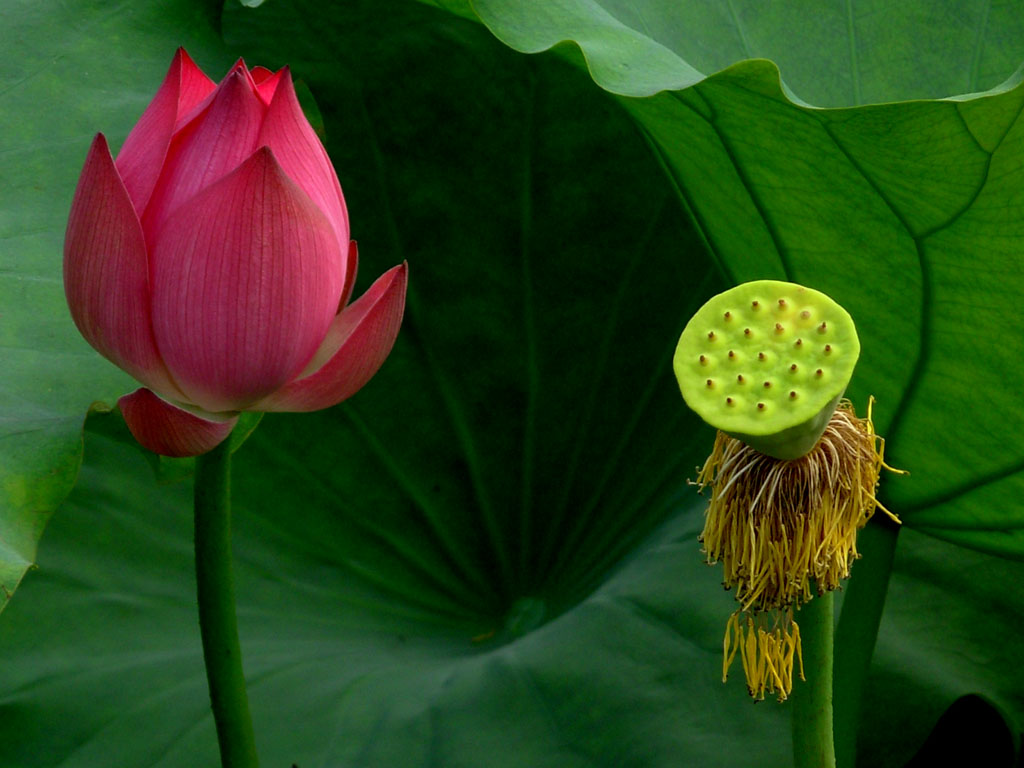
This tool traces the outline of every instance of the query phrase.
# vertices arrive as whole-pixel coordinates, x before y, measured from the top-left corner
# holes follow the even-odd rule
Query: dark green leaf
[[[885,483],[883,499],[907,524],[963,545],[1011,557],[1024,557],[1024,410],[1015,407],[1023,365],[1013,325],[1024,289],[1020,255],[1024,248],[1024,122],[1020,120],[1024,91],[1019,76],[985,96],[822,111],[797,104],[785,93],[774,64],[747,60],[682,91],[621,100],[643,128],[716,257],[735,281],[769,277],[793,280],[825,291],[850,310],[859,327],[863,354],[849,393],[861,409],[872,394],[878,397],[877,424],[889,441],[889,461],[912,475]],[[858,51],[874,35],[892,35],[926,10],[906,3],[887,10],[851,9],[858,35],[852,39],[838,17],[807,12],[799,3],[740,13],[738,4],[660,3],[631,4],[628,14],[609,0],[604,5],[567,0],[549,6],[537,20],[513,0],[480,0],[478,8],[497,35],[523,50],[541,50],[562,39],[580,41],[598,82],[621,93],[640,94],[653,90],[646,78],[659,67],[620,67],[614,80],[598,66],[626,62],[635,52],[626,39],[655,40],[636,30],[658,30],[659,50],[676,52],[703,67],[728,65],[730,56],[711,58],[700,51],[743,30],[790,29],[772,45],[789,47],[796,59],[783,66],[787,81],[798,93],[809,94],[812,74],[824,88],[813,100],[826,104],[856,101],[826,74],[838,48]],[[1024,36],[1011,36],[982,8],[950,16],[930,5],[928,34],[907,37],[904,46],[866,46],[880,57],[911,57],[906,72],[857,60],[857,94],[870,86],[883,95],[940,95],[978,87],[977,71],[989,54],[1002,63],[1003,73],[983,81],[990,86],[1010,74],[1024,56]],[[930,34],[958,40],[973,32],[971,46],[943,45],[944,63],[912,53],[931,49]],[[955,84],[956,61],[970,53],[975,68],[970,83]],[[722,23],[701,22],[682,23],[689,14],[720,14]],[[800,47],[827,41],[814,58]],[[866,37],[858,32],[864,24],[874,28]],[[951,80],[931,71],[941,65]],[[919,90],[919,81],[941,90]]]
[[[719,681],[722,616],[730,603],[717,586],[718,574],[700,562],[693,545],[701,517],[693,504],[635,549],[637,555],[582,601],[516,639],[488,637],[504,601],[491,590],[465,595],[476,583],[451,581],[447,551],[412,500],[405,501],[404,518],[390,505],[366,506],[371,499],[401,493],[373,454],[361,455],[359,431],[341,409],[334,419],[272,417],[236,456],[235,543],[241,637],[263,765],[336,766],[675,766],[681,762],[741,764],[753,749],[772,765],[786,762],[785,708],[750,705],[739,677],[723,687]],[[216,752],[195,617],[188,485],[157,487],[143,458],[130,445],[90,432],[81,481],[44,542],[40,567],[0,625],[0,642],[8,661],[0,675],[0,764],[21,766],[172,766],[212,764]],[[342,445],[337,477],[295,471],[301,463],[327,462],[324,444]],[[363,471],[359,495],[353,498],[349,476]],[[287,451],[293,460],[266,461]],[[270,468],[276,477],[256,483]],[[388,364],[393,379],[403,366]],[[484,539],[479,528],[463,535]]]
[[[986,765],[1013,768],[1018,765],[1019,734],[1013,730],[1000,709],[983,697],[971,694],[957,699],[940,717],[924,745],[907,764],[905,768],[927,768],[944,763],[965,765],[975,761],[983,754]]]

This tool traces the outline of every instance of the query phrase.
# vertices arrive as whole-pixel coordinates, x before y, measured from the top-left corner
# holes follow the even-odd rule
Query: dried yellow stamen
[[[776,694],[779,701],[784,701],[791,692],[795,668],[799,670],[799,679],[804,679],[799,629],[789,610],[775,615],[763,612],[750,613],[736,610],[728,620],[724,640],[723,671],[723,682],[727,680],[728,671],[736,655],[740,655],[750,695],[757,700],[763,700],[766,694]]]
[[[741,658],[751,696],[762,700],[766,692],[777,694],[783,701],[791,691],[794,663],[802,670],[799,631],[792,612],[813,596],[838,587],[857,557],[856,534],[878,508],[899,524],[897,517],[878,503],[875,493],[882,468],[897,472],[884,463],[884,440],[873,431],[870,402],[867,417],[859,420],[850,401],[842,400],[817,444],[808,454],[796,460],[780,460],[765,455],[719,431],[712,453],[698,474],[697,486],[712,490],[701,540],[709,563],[723,562],[725,588],[734,589],[740,608],[729,620],[724,641],[723,680],[737,652]]]

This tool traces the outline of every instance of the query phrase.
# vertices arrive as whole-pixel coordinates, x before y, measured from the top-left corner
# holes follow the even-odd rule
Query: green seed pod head
[[[679,340],[672,364],[685,402],[710,425],[777,459],[795,459],[809,452],[821,436],[852,375],[861,349],[852,317],[826,294],[792,283],[766,280],[743,283],[710,299],[688,323]]]

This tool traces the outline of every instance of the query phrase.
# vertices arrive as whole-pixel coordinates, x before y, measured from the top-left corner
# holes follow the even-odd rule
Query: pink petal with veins
[[[215,84],[195,64],[183,48],[179,48],[159,90],[124,142],[116,160],[117,168],[137,212],[144,210],[158,178],[174,131],[179,119],[186,115],[215,89]]]
[[[250,78],[243,65],[240,69],[236,68],[221,82],[208,105],[173,137],[164,167],[142,221],[147,243],[152,250],[159,238],[162,226],[179,206],[235,169],[255,150],[265,107],[256,95]]]
[[[210,412],[242,410],[292,380],[310,360],[327,331],[336,312],[344,280],[344,266],[332,226],[314,202],[282,171],[269,148],[261,147],[234,172],[182,205],[168,222],[157,243],[153,261],[153,326],[160,354],[188,399]]]
[[[288,384],[256,404],[252,410],[269,411],[314,411],[332,406],[353,395],[368,382],[381,366],[391,350],[399,330],[404,310],[407,281],[407,265],[403,263],[382,275],[363,296],[337,316],[322,346],[314,357],[310,367],[324,361],[315,371]]]
[[[300,107],[289,72],[285,69],[268,110],[260,133],[259,144],[269,146],[285,171],[314,201],[334,224],[343,255],[348,255],[349,223],[343,194],[331,161]]]
[[[98,133],[91,145],[73,200],[65,238],[64,257],[64,288],[73,319],[86,340],[104,356],[142,382],[172,396],[180,396],[159,355],[150,322],[150,295],[148,262],[142,230],[128,193],[119,176],[104,136]]]
[[[146,449],[165,456],[176,457],[196,456],[210,451],[228,437],[237,421],[237,414],[231,415],[210,414],[208,419],[191,411],[180,408],[158,397],[148,389],[142,388],[120,398],[118,403],[123,416],[133,436]]]

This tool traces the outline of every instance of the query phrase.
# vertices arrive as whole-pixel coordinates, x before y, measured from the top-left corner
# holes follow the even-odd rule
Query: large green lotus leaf
[[[318,415],[269,417],[238,454],[235,490],[241,627],[261,752],[266,765],[660,765],[742,759],[753,742],[775,763],[786,760],[785,711],[750,707],[738,678],[723,688],[718,680],[723,619],[732,606],[696,550],[700,502],[684,481],[704,450],[708,433],[681,405],[669,367],[673,338],[704,295],[723,286],[629,119],[569,67],[521,58],[497,44],[479,27],[412,5],[394,32],[355,13],[321,25],[324,59],[292,60],[296,71],[315,88],[361,241],[363,284],[389,264],[408,257],[413,284],[404,331],[382,373],[348,404]],[[41,567],[0,627],[0,645],[8,655],[0,688],[0,765],[206,765],[215,751],[193,618],[188,487],[159,485],[114,416],[96,417],[81,481],[43,547]],[[277,1],[229,25],[233,40],[295,28],[301,17]],[[362,17],[359,36],[343,36]]]
[[[859,325],[863,354],[849,392],[861,404],[873,393],[880,399],[876,413],[892,464],[910,470],[911,476],[885,484],[885,501],[908,525],[965,545],[1012,557],[1024,555],[1024,510],[1021,506],[1024,410],[1014,407],[1023,366],[1011,327],[1024,287],[1019,255],[1024,245],[1024,201],[1018,192],[1024,182],[1024,123],[1019,120],[1024,91],[1020,85],[968,101],[930,101],[837,110],[816,110],[792,105],[780,90],[776,71],[768,64],[753,62],[736,66],[683,93],[627,102],[656,144],[719,257],[737,280],[768,276],[787,278],[822,288],[850,310]]]
[[[1016,4],[973,0],[907,0],[897,3],[880,0],[788,0],[782,3],[757,0],[552,0],[542,4],[519,0],[472,0],[473,8],[498,37],[518,51],[538,52],[569,41],[579,47],[596,82],[616,94],[645,97],[662,90],[681,90],[743,59],[769,59],[777,64],[790,91],[805,102],[828,107],[936,97],[987,90],[1003,82],[1024,61],[1024,18]]]
[[[396,5],[384,20],[371,2],[324,13],[324,6],[273,1],[253,12],[228,6],[224,32],[253,62],[290,63],[317,95],[364,257],[361,285],[402,257],[410,260],[413,286],[404,333],[381,374],[351,402],[321,415],[269,417],[237,456],[236,520],[241,625],[260,747],[265,765],[668,766],[788,762],[786,708],[748,704],[738,674],[724,687],[717,681],[722,628],[731,603],[696,552],[700,505],[683,482],[709,444],[710,432],[683,410],[667,364],[676,334],[700,300],[723,287],[633,127],[576,72],[502,50],[477,27],[430,10]],[[0,764],[16,766],[205,765],[215,752],[195,625],[187,485],[159,486],[114,415],[94,417],[81,482],[41,549],[41,566],[0,625]],[[977,621],[979,645],[956,648],[984,660],[964,667],[953,652],[905,675],[915,695],[936,698],[979,690],[1021,711],[1012,648],[987,646],[988,613],[976,617],[953,590],[925,593],[938,616],[959,610]],[[892,734],[888,747],[911,753],[932,723],[923,718]],[[894,623],[903,654],[931,641],[917,624]],[[974,583],[954,555],[939,561],[946,579]],[[903,599],[919,605],[912,573]]]
[[[863,354],[849,393],[861,408],[872,393],[878,397],[877,424],[887,438],[890,461],[912,475],[886,485],[882,497],[910,526],[967,546],[1010,557],[1024,557],[1024,511],[1019,502],[1024,486],[1024,410],[1015,406],[1024,365],[1013,328],[1024,286],[1020,257],[1024,243],[1024,121],[1020,120],[1024,91],[1018,75],[983,96],[826,110],[796,104],[786,93],[773,63],[756,59],[734,65],[683,90],[620,100],[645,132],[717,260],[734,281],[771,277],[806,283],[829,293],[852,312],[860,331]],[[609,13],[613,4],[564,2],[549,5],[540,22],[512,0],[480,0],[475,6],[497,35],[524,50],[541,50],[557,39],[577,40],[589,52],[597,81],[622,93],[648,93],[645,76],[654,69],[629,65],[620,13]],[[689,13],[710,13],[711,3],[651,3],[631,4],[630,19],[641,19],[695,61],[705,62],[691,41],[726,39],[721,25],[668,23]],[[1002,35],[1023,17],[994,25],[991,13],[986,23],[963,23],[976,34],[970,50],[977,71],[990,52],[1004,70],[983,79],[988,85],[1010,74],[1024,56],[1024,35]],[[933,32],[950,38],[949,28],[937,23],[911,41],[869,46],[879,61],[861,73],[861,93],[872,82],[882,96],[918,92],[912,78],[897,73],[886,79],[881,62],[915,55]],[[827,72],[831,48],[825,45],[815,60],[804,52],[782,70],[789,84]],[[794,16],[778,40],[797,49],[820,36],[817,13]],[[923,9],[902,3],[892,11],[857,16],[893,33]],[[980,86],[934,75],[926,57],[920,61],[922,76],[942,94]],[[817,99],[824,103],[852,101],[833,83]],[[597,71],[597,61],[621,64],[614,84]],[[758,13],[759,25],[789,10]],[[947,65],[951,73],[960,54],[951,45]],[[962,22],[931,10],[954,26]],[[772,8],[793,8],[801,4],[772,4]]]
[[[422,566],[422,559],[446,560],[452,553],[425,522],[422,509],[395,485],[395,469],[361,447],[366,393],[329,417],[271,417],[236,456],[235,550],[241,633],[259,747],[264,765],[500,768],[581,766],[788,765],[787,706],[749,703],[737,673],[725,687],[718,680],[722,623],[729,601],[717,586],[718,572],[702,564],[694,546],[701,517],[693,495],[673,500],[675,513],[595,588],[552,620],[486,637],[503,602],[493,591],[464,596]],[[212,765],[216,747],[195,620],[188,485],[159,486],[115,415],[92,419],[80,483],[53,523],[41,548],[40,566],[0,624],[0,643],[7,661],[0,673],[0,761],[3,765],[86,767]],[[869,695],[861,765],[903,766],[944,709],[965,690],[981,692],[1019,715],[1024,706],[1014,633],[1023,582],[1020,563],[983,557],[918,535],[898,558],[892,584],[897,605],[886,614]],[[390,503],[366,508],[362,498],[405,498],[405,516],[380,514]],[[378,383],[397,386],[402,366],[389,364]],[[333,454],[339,458],[336,475],[319,472]]]
[[[394,471],[364,447],[362,428],[343,410],[330,419],[268,418],[258,434],[236,455],[236,568],[241,637],[262,764],[285,766],[548,766],[742,764],[754,744],[770,765],[787,761],[786,709],[751,706],[739,678],[720,684],[721,628],[728,601],[717,587],[717,573],[701,563],[693,545],[701,519],[692,498],[672,505],[681,512],[635,549],[635,555],[585,598],[547,623],[484,639],[504,601],[487,584],[464,583],[476,596],[444,583],[453,565],[430,572],[421,561],[445,561],[451,554],[426,523],[424,509],[395,481]],[[127,441],[89,432],[81,480],[42,544],[39,571],[26,580],[24,597],[12,605],[0,629],[6,660],[0,678],[0,764],[14,766],[106,767],[213,765],[217,751],[194,615],[189,486],[157,487],[147,463]],[[383,375],[385,389],[401,383],[405,350]],[[332,454],[337,458],[335,475],[320,473]],[[424,444],[420,462],[434,464]],[[316,474],[301,472],[303,462],[311,462]],[[479,522],[471,535],[486,540]]]
[[[989,695],[1007,715],[1014,735],[1020,734],[1024,704],[1024,684],[1020,671],[1020,618],[1024,597],[1024,562],[986,556],[910,530],[902,532],[862,712],[857,760],[859,766],[905,765],[924,741],[929,729],[960,695],[969,691]],[[963,738],[988,765],[987,744],[977,732]]]
[[[0,33],[0,131],[3,147],[0,165],[0,428],[0,611],[34,560],[37,542],[52,511],[71,489],[81,460],[81,425],[90,403],[99,399],[110,403],[133,386],[131,379],[92,351],[76,332],[66,308],[61,279],[62,243],[71,197],[91,139],[97,131],[104,131],[115,147],[119,145],[158,87],[175,47],[184,43],[200,63],[218,70],[229,64],[207,10],[193,2],[177,0],[163,3],[134,3],[129,7],[100,2],[5,2]]]
[[[343,412],[360,434],[357,448],[394,472],[394,486],[375,514],[406,516],[410,500],[423,510],[424,536],[436,537],[449,553],[444,561],[424,561],[425,577],[462,589],[461,598],[499,595],[508,605],[543,588],[548,615],[575,601],[667,513],[665,494],[678,495],[701,457],[710,431],[682,406],[669,366],[675,338],[696,306],[723,284],[641,138],[621,110],[565,64],[535,62],[506,50],[478,26],[411,3],[386,23],[375,20],[371,2],[317,18],[316,4],[273,2],[252,11],[228,3],[224,26],[228,42],[245,46],[274,67],[288,61],[316,92],[327,127],[328,146],[348,193],[354,235],[360,242],[362,283],[403,258],[410,262],[410,295],[391,386],[380,382]],[[340,444],[324,451],[323,465],[296,464],[312,475],[338,475]],[[318,44],[278,31],[299,28],[312,16],[325,31]]]

